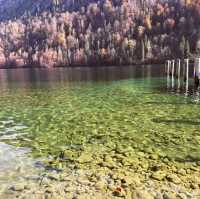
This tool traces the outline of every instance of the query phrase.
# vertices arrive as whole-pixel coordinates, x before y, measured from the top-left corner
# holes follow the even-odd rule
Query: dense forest
[[[200,0],[103,0],[99,1],[95,0],[25,0],[10,0],[6,1],[0,0],[0,21],[0,67],[23,67],[27,66],[35,67],[42,66],[49,67],[64,66],[87,65],[111,65],[143,63],[161,61],[167,58],[182,57],[192,57],[200,54]]]

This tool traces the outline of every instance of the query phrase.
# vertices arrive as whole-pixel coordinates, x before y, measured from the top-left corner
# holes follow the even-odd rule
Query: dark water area
[[[42,82],[70,82],[93,81],[97,82],[100,81],[110,81],[126,79],[133,78],[159,77],[164,75],[164,65],[146,65],[142,66],[126,66],[120,67],[116,66],[104,67],[85,67],[63,68],[55,68],[51,69],[45,68],[30,68],[8,69],[0,69],[0,87],[12,86],[12,84],[19,84],[24,85],[29,84],[34,85],[38,85]]]
[[[166,93],[188,95],[199,95],[199,90],[195,87],[193,78],[191,78],[193,75],[193,68],[190,64],[189,71],[189,78],[190,76],[189,84],[187,88],[183,79],[180,80],[180,85],[178,85],[177,77],[174,77],[174,85],[172,85],[171,75],[168,80],[164,65],[160,64],[156,64],[154,65],[126,66],[118,67],[120,66],[90,67],[82,67],[60,68],[26,68],[0,69],[0,89],[24,88],[51,87],[55,84],[65,84],[91,82],[101,82],[108,83],[114,81],[129,79],[137,79],[148,80],[147,84],[154,79],[158,78],[163,82],[156,85],[156,89],[160,92]]]

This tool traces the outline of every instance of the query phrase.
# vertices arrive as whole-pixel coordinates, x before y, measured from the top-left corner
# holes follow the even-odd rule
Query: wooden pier
[[[167,87],[173,89],[176,85],[177,89],[179,89],[184,86],[187,92],[189,85],[191,79],[193,79],[193,86],[194,84],[195,88],[199,88],[200,86],[200,58],[195,58],[194,60],[186,59],[180,60],[182,59],[179,59],[167,60],[165,64],[165,72],[167,76]],[[191,66],[193,69],[193,74],[191,77]],[[192,64],[190,64],[190,61],[192,61]]]

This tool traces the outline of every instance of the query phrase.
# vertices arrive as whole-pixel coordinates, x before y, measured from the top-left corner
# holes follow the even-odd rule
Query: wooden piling
[[[194,62],[194,82],[196,87],[199,87],[200,81],[200,58],[196,58]]]
[[[189,79],[189,59],[185,59],[186,64],[185,67],[185,81],[186,91],[186,95],[188,91]]]
[[[177,86],[178,88],[178,92],[180,90],[181,78],[180,80],[181,72],[181,61],[179,58],[177,61],[177,76],[178,82]]]
[[[168,62],[167,67],[167,75],[170,76],[171,61],[170,60],[166,61]]]
[[[174,78],[175,64],[175,60],[172,60],[171,65],[171,74],[172,84],[172,88],[174,88]]]
[[[181,69],[181,60],[179,58],[177,61],[177,77],[180,81]]]
[[[189,67],[190,59],[188,58],[182,61],[181,59],[173,60],[167,60],[165,64],[165,71],[167,75],[167,87],[170,88],[174,88],[175,84],[175,79],[177,79],[177,90],[179,91],[181,86],[182,78],[185,83],[186,94],[187,94],[189,85]],[[194,69],[193,73],[194,83],[196,87],[200,89],[200,57],[194,60]],[[183,63],[183,66],[180,65]]]
[[[169,59],[167,62],[167,88],[170,88],[170,72],[171,66],[171,62]]]

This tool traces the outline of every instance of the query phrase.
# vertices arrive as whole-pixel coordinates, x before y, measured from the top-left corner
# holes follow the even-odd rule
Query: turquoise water
[[[166,78],[157,76],[153,68],[143,68],[139,70],[131,68],[120,69],[112,68],[111,71],[105,71],[101,69],[90,71],[90,69],[81,69],[77,78],[76,69],[71,71],[71,77],[75,77],[69,80],[69,74],[65,71],[50,71],[51,76],[45,76],[43,71],[38,70],[34,75],[28,70],[29,77],[26,72],[14,75],[16,71],[6,71],[7,73],[5,81],[2,80],[1,88],[0,107],[0,142],[19,149],[26,149],[28,158],[37,160],[41,158],[44,160],[39,163],[47,168],[61,168],[70,166],[72,164],[78,167],[90,167],[95,168],[101,165],[102,161],[109,162],[109,157],[113,157],[117,154],[121,154],[120,161],[116,159],[118,166],[125,166],[127,162],[136,158],[140,158],[139,165],[143,161],[155,159],[158,163],[163,162],[180,166],[186,168],[187,164],[197,167],[200,163],[200,118],[199,99],[198,95],[195,96],[172,92],[168,92]],[[5,158],[0,158],[2,169],[6,163]],[[112,71],[112,79],[109,79],[107,73]],[[4,152],[3,156],[7,156]]]
[[[108,153],[112,150],[117,150],[128,151],[133,155],[150,154],[157,154],[160,159],[165,159],[182,162],[200,162],[200,113],[199,104],[195,97],[182,95],[178,95],[162,91],[166,86],[166,78],[149,77],[141,78],[138,77],[121,80],[103,81],[43,81],[36,85],[30,82],[25,86],[15,82],[8,88],[2,88],[0,102],[0,141],[14,146],[31,148],[30,156],[35,157],[63,157],[62,152],[66,150],[71,151],[67,155],[67,162],[76,161],[80,154],[85,151],[91,153],[100,146]],[[93,149],[88,151],[88,147]]]

